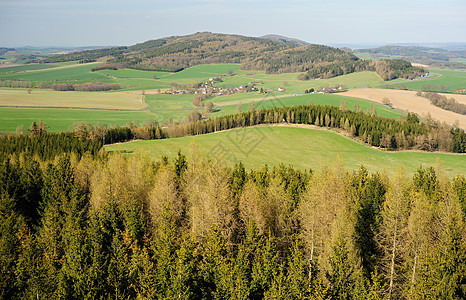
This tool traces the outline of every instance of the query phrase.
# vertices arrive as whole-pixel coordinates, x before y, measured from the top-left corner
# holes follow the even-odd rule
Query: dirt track
[[[381,103],[385,97],[391,101],[394,107],[402,110],[416,113],[422,116],[429,114],[435,119],[450,124],[454,124],[457,120],[459,126],[464,129],[466,129],[466,116],[439,108],[433,105],[425,98],[417,96],[415,91],[406,91],[385,89],[365,88],[353,89],[340,94],[347,96],[366,99]],[[458,95],[444,94],[449,98],[455,98],[458,102],[466,104],[466,95]]]

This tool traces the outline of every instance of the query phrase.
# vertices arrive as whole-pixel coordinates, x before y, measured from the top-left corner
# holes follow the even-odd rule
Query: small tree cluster
[[[446,110],[452,111],[459,114],[466,115],[466,105],[461,103],[460,103],[453,98],[448,99],[445,95],[440,95],[436,93],[430,92],[417,92],[416,95],[424,97],[430,100],[431,103],[436,106]]]
[[[80,84],[66,83],[58,83],[51,85],[51,88],[57,91],[104,91],[117,90],[121,88],[119,84],[113,84],[98,82],[89,82],[87,83]]]

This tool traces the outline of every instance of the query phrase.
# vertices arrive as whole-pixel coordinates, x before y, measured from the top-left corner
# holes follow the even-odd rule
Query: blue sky
[[[183,35],[201,31],[232,33],[250,36],[259,36],[271,33],[297,38],[313,43],[328,44],[358,43],[381,44],[411,42],[466,42],[466,0],[394,0],[388,1],[368,0],[293,0],[285,1],[203,0],[199,1],[181,0],[73,0],[0,0],[0,46],[63,46],[130,45],[152,39],[175,35]]]

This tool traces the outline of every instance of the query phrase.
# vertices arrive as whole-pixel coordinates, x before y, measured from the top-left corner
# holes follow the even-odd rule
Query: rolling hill
[[[126,153],[146,152],[154,159],[159,160],[163,156],[173,159],[180,149],[185,155],[191,152],[194,140],[201,153],[211,158],[221,158],[230,166],[241,161],[248,168],[258,168],[266,164],[270,166],[277,166],[281,163],[289,164],[300,169],[319,169],[322,164],[330,163],[337,159],[342,159],[348,169],[356,169],[363,164],[371,171],[387,171],[394,174],[397,166],[402,165],[409,173],[413,173],[420,166],[430,166],[438,163],[443,166],[448,175],[453,176],[466,173],[466,155],[404,151],[391,152],[378,150],[359,143],[329,130],[318,130],[305,128],[276,126],[257,126],[253,127],[242,128],[197,136],[147,141],[139,141],[104,146],[107,151],[120,151]]]
[[[375,48],[357,49],[352,52],[359,57],[364,58],[378,59],[387,58],[401,58],[410,62],[424,64],[435,67],[441,67],[461,69],[466,69],[466,50],[457,49],[453,50],[438,48],[415,46],[388,45]]]
[[[192,66],[204,64],[232,63],[241,64],[241,70],[262,70],[270,74],[301,72],[308,72],[299,79],[328,78],[360,71],[376,71],[384,78],[381,74],[389,72],[396,74],[415,74],[425,71],[420,68],[412,68],[411,64],[388,63],[382,67],[370,61],[361,60],[353,54],[339,49],[327,46],[314,44],[304,45],[289,38],[271,35],[262,38],[228,34],[202,32],[184,36],[175,36],[148,41],[128,47],[117,47],[84,51],[50,57],[42,60],[43,63],[70,61],[92,62],[97,61],[106,62],[95,68],[96,70],[130,68],[142,70],[175,72]],[[402,70],[396,69],[400,67],[404,68]]]
[[[272,34],[268,34],[268,35],[261,36],[261,38],[286,43],[296,44],[300,46],[305,46],[311,44],[309,43],[298,39],[286,37],[281,35]]]

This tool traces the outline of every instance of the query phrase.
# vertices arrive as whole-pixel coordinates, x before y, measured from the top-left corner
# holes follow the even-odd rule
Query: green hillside
[[[441,77],[437,78],[421,80],[417,80],[409,82],[404,83],[407,89],[416,91],[420,90],[424,91],[443,92],[449,92],[456,93],[460,89],[466,89],[466,70],[451,70],[443,69],[429,68],[430,73],[436,73],[441,74]]]
[[[401,58],[411,62],[425,64],[434,67],[465,69],[466,67],[464,63],[466,56],[466,50],[452,50],[454,51],[438,48],[414,46],[393,46],[389,45],[376,48],[362,49],[356,49],[352,52],[360,58],[369,59]]]
[[[207,64],[241,64],[241,70],[260,70],[270,74],[307,72],[301,75],[301,79],[321,78],[325,79],[361,71],[376,71],[385,81],[399,77],[410,78],[418,77],[424,70],[422,68],[412,67],[410,63],[399,60],[392,62],[385,62],[383,66],[378,63],[362,60],[350,52],[329,46],[314,44],[303,45],[295,42],[288,43],[280,39],[259,38],[228,34],[202,32],[184,36],[175,36],[148,41],[128,47],[118,47],[83,51],[49,57],[39,61],[45,63],[72,61],[89,62],[106,61],[95,68],[99,70],[128,68],[140,70],[176,72],[193,66]]]
[[[328,130],[315,130],[304,128],[273,126],[255,126],[257,127],[244,128],[199,136],[149,141],[141,141],[105,146],[106,151],[121,151],[126,153],[147,152],[154,159],[160,159],[163,155],[173,159],[179,150],[186,154],[190,152],[194,141],[198,146],[202,154],[212,158],[222,157],[229,165],[242,161],[247,168],[258,168],[265,164],[275,166],[281,163],[289,164],[301,169],[317,169],[323,164],[330,163],[335,160],[341,158],[348,169],[357,169],[360,165],[364,165],[371,171],[381,171],[385,170],[392,174],[399,165],[403,165],[409,173],[413,172],[421,165],[425,166],[440,163],[448,175],[466,174],[466,155],[418,152],[387,152],[374,149],[361,144]]]

